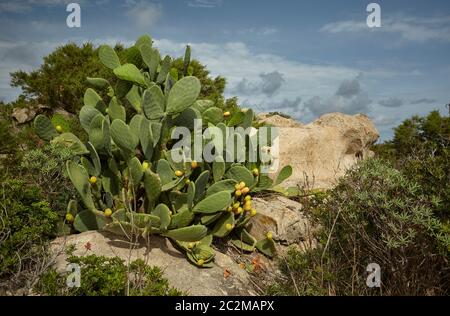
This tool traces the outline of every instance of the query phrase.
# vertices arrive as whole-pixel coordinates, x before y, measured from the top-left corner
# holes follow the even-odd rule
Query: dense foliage
[[[28,185],[24,182],[19,180],[5,180],[0,187],[0,279],[17,272],[21,270],[25,270],[30,265],[35,264],[38,259],[41,255],[44,242],[55,235],[56,224],[58,217],[56,213],[50,209],[49,205],[44,199],[38,187]]]
[[[375,151],[379,157],[389,161],[409,179],[420,184],[422,193],[430,198],[438,199],[440,202],[433,211],[436,215],[450,227],[450,125],[450,117],[441,115],[438,111],[433,111],[425,117],[414,116],[410,119],[406,120],[396,128],[393,140],[379,145],[375,146]]]
[[[58,296],[62,295],[67,296],[123,296],[127,295],[136,296],[176,296],[184,294],[174,288],[170,287],[167,279],[163,278],[163,272],[157,267],[149,267],[140,259],[133,261],[128,265],[121,259],[117,257],[109,258],[93,255],[82,257],[70,256],[67,261],[71,263],[80,265],[81,274],[80,287],[66,287],[66,281],[68,274],[59,274],[54,270],[50,270],[43,274],[34,289],[38,293],[43,295]]]
[[[284,277],[269,288],[268,293],[278,295],[326,295],[330,294],[349,295],[448,295],[450,287],[450,203],[450,132],[450,119],[434,111],[424,118],[416,116],[407,120],[395,129],[394,140],[374,147],[379,158],[366,161],[349,171],[336,187],[330,191],[317,194],[302,201],[313,218],[322,228],[318,237],[320,241],[319,247],[304,253],[292,248],[280,262]],[[366,284],[367,273],[366,268],[369,263],[378,263],[381,268],[381,288],[369,288]]]
[[[98,57],[98,47],[94,47],[90,42],[80,46],[74,43],[70,43],[60,46],[43,59],[43,64],[36,70],[26,72],[21,70],[11,73],[11,86],[22,88],[22,94],[18,101],[14,102],[14,106],[27,106],[39,103],[54,108],[62,108],[71,113],[77,113],[83,105],[84,91],[89,87],[86,77],[101,77],[107,79],[114,85],[116,81],[115,76],[103,66]],[[202,83],[201,97],[213,100],[220,107],[232,108],[237,106],[234,98],[225,100],[223,96],[226,82],[224,78],[219,76],[212,79],[206,67],[194,59],[191,63],[191,75],[196,76]],[[140,56],[140,52],[133,46],[125,48],[118,43],[114,48],[117,53],[121,63],[135,63],[140,67],[144,65]],[[183,72],[183,59],[176,59],[171,62],[170,69],[177,69]],[[101,96],[106,96],[107,90],[100,91]]]

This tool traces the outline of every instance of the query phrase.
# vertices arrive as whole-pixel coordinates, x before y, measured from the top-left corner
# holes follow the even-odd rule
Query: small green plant
[[[66,163],[67,172],[82,202],[70,201],[67,210],[66,220],[76,231],[103,230],[125,236],[130,239],[137,237],[149,238],[152,234],[158,234],[169,238],[185,252],[188,260],[199,267],[211,267],[215,255],[211,245],[213,238],[228,238],[245,252],[257,249],[269,257],[275,256],[275,243],[270,237],[257,241],[246,230],[247,223],[256,213],[251,204],[251,193],[274,188],[291,175],[292,169],[288,166],[283,168],[275,182],[259,171],[264,165],[261,159],[250,163],[246,153],[242,162],[225,162],[228,152],[222,147],[230,138],[241,137],[242,142],[250,142],[249,138],[243,139],[238,133],[227,135],[227,127],[251,128],[254,121],[253,110],[242,111],[238,109],[223,112],[212,100],[199,100],[201,89],[200,79],[191,75],[190,47],[186,50],[182,71],[170,68],[172,59],[168,56],[162,58],[158,50],[152,46],[152,39],[148,36],[141,36],[124,62],[114,49],[106,45],[99,47],[99,59],[116,77],[115,84],[103,78],[88,78],[88,82],[94,87],[108,90],[108,96],[104,99],[92,88],[87,89],[84,96],[84,104],[79,113],[80,124],[87,134],[88,143],[84,143],[72,133],[56,129],[52,121],[42,115],[38,115],[34,122],[36,133],[43,139],[55,144],[63,144],[76,154],[77,158]],[[171,137],[173,130],[182,127],[195,133],[195,119],[202,119],[201,133],[211,126],[224,132],[221,138],[212,138],[216,157],[212,163],[195,161],[193,153],[187,153],[174,146]],[[195,136],[187,142],[194,144]],[[259,137],[258,129],[253,137]],[[178,162],[174,156],[182,157]]]
[[[44,200],[39,188],[35,186],[31,186],[20,180],[9,179],[3,182],[0,187],[0,278],[6,277],[14,273],[25,269],[35,262],[45,248],[47,242],[55,233],[56,224],[58,217],[56,213],[50,209],[48,203]]]
[[[124,261],[118,257],[108,258],[102,256],[90,255],[91,256],[80,257],[72,256],[68,258],[68,262],[80,265],[81,274],[80,287],[67,288],[66,281],[67,275],[58,273],[53,269],[46,272],[41,276],[34,289],[38,294],[53,296],[123,296],[127,295],[134,296],[176,296],[183,295],[182,292],[170,286],[168,280],[163,277],[163,272],[157,267],[151,267],[146,265],[141,259],[131,262],[129,266],[125,265]]]

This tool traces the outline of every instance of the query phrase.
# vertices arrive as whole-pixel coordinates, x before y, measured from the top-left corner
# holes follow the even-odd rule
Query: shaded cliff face
[[[279,166],[291,165],[293,169],[293,175],[282,186],[298,186],[312,188],[329,188],[333,187],[346,170],[356,164],[359,160],[374,156],[369,147],[379,139],[379,134],[374,125],[368,117],[362,114],[350,115],[339,113],[332,113],[324,115],[312,123],[304,125],[294,120],[275,115],[271,116],[263,113],[258,116],[260,122],[279,127],[279,148],[278,153],[274,153],[275,158],[279,158]],[[276,176],[275,172],[270,176]]]

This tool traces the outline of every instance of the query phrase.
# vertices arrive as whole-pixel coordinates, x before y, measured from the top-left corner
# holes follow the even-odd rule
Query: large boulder
[[[279,166],[292,165],[294,174],[283,184],[287,186],[298,186],[310,189],[315,188],[329,188],[333,187],[346,170],[356,164],[360,160],[374,155],[370,148],[379,138],[378,132],[367,116],[359,114],[353,116],[340,113],[329,113],[309,124],[303,126],[294,120],[277,116],[271,117],[264,113],[258,116],[261,121],[279,127],[279,143],[278,152],[271,152],[278,160]],[[276,176],[276,170],[271,176]]]
[[[108,233],[93,231],[58,238],[52,242],[52,251],[57,254],[55,265],[57,271],[62,272],[66,271],[67,257],[65,250],[68,245],[75,245],[74,255],[79,256],[94,254],[109,257],[119,257],[128,262],[141,258],[150,266],[158,266],[164,271],[164,275],[169,281],[171,285],[191,295],[210,296],[234,295],[245,296],[252,296],[257,294],[251,285],[250,275],[228,255],[216,251],[214,267],[206,269],[200,269],[189,263],[184,254],[175,249],[168,239],[154,235],[147,244],[143,242],[133,247],[131,251],[129,241]],[[89,242],[90,250],[85,247]]]

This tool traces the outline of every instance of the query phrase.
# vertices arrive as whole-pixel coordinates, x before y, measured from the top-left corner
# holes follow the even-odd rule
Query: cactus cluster
[[[268,189],[284,180],[291,172],[290,167],[284,167],[275,183],[259,171],[260,163],[249,162],[233,163],[225,162],[220,151],[213,163],[198,162],[187,156],[180,162],[174,161],[172,145],[170,135],[174,127],[183,126],[192,129],[194,119],[202,119],[206,127],[215,126],[223,130],[228,126],[251,127],[254,117],[253,111],[222,112],[211,100],[198,100],[201,88],[200,81],[192,75],[190,64],[190,46],[186,49],[183,72],[171,68],[172,59],[168,56],[161,58],[159,51],[152,46],[152,40],[148,35],[139,38],[126,57],[126,63],[122,63],[113,48],[106,46],[99,47],[99,57],[102,63],[116,75],[118,81],[113,84],[102,78],[88,78],[88,83],[93,87],[86,90],[83,106],[79,114],[80,123],[88,136],[88,143],[83,143],[60,124],[55,127],[50,119],[42,115],[37,116],[34,123],[37,134],[44,140],[63,143],[73,149],[78,155],[77,159],[68,161],[66,166],[68,175],[78,193],[82,206],[72,199],[68,204],[66,222],[79,232],[90,230],[103,230],[129,237],[149,238],[153,233],[169,238],[183,251],[191,262],[200,267],[210,267],[214,259],[214,250],[210,247],[214,237],[221,238],[227,237],[237,248],[250,252],[256,249],[270,257],[275,255],[275,246],[270,233],[265,239],[258,241],[245,229],[250,219],[257,212],[252,205],[251,193]],[[106,88],[109,93],[102,98],[93,88]]]

